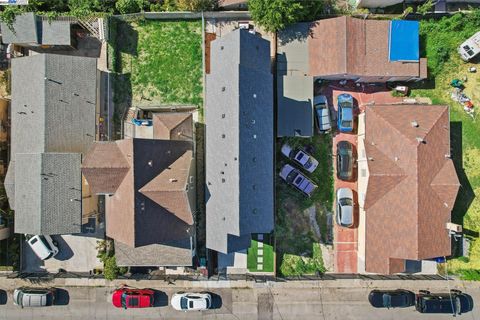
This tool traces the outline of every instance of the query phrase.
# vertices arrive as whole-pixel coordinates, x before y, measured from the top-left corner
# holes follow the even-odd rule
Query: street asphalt
[[[90,282],[87,286],[60,286],[56,283],[42,284],[29,284],[33,286],[54,287],[59,288],[56,301],[57,305],[43,308],[21,308],[12,304],[12,296],[13,288],[21,285],[25,285],[24,281],[0,279],[0,287],[6,288],[0,300],[0,319],[80,319],[84,320],[95,319],[247,319],[311,319],[319,320],[330,319],[346,320],[351,319],[385,320],[392,319],[447,319],[452,315],[427,315],[416,312],[414,308],[384,310],[371,307],[367,299],[368,293],[374,288],[404,288],[416,292],[421,289],[427,289],[433,292],[448,292],[448,288],[455,288],[471,295],[475,303],[480,303],[480,284],[473,282],[435,280],[431,281],[369,281],[349,280],[288,282],[284,283],[220,282],[180,282],[170,285],[162,281],[148,281],[128,282],[128,285],[144,288],[148,287],[156,289],[155,302],[156,307],[147,309],[134,309],[124,310],[113,307],[111,303],[111,293],[120,282],[113,282],[101,288]],[[207,291],[213,294],[214,309],[202,312],[185,313],[173,310],[169,305],[170,297],[177,291]],[[461,319],[480,319],[480,307],[474,306],[474,310],[457,317]]]

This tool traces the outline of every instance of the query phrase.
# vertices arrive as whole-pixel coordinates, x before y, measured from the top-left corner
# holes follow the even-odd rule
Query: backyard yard
[[[453,212],[452,219],[454,223],[463,224],[464,234],[471,242],[468,257],[461,257],[450,259],[447,264],[448,272],[459,274],[466,278],[475,278],[480,281],[480,243],[479,239],[480,225],[480,165],[480,119],[478,115],[480,108],[480,75],[476,73],[468,73],[468,67],[473,66],[480,70],[478,60],[471,63],[466,63],[462,61],[456,51],[457,47],[465,40],[480,30],[480,10],[475,10],[469,15],[457,13],[451,17],[446,17],[436,21],[432,20],[421,21],[420,29],[423,53],[428,58],[429,76],[429,81],[418,84],[418,89],[412,90],[411,96],[431,98],[433,104],[445,104],[450,106],[452,157],[454,161],[461,186]],[[465,113],[462,106],[450,98],[451,91],[450,81],[456,78],[460,79],[467,77],[465,85],[465,93],[472,99],[476,109],[477,117],[473,119]],[[459,255],[459,248],[454,248],[455,254]]]
[[[203,103],[202,62],[202,34],[200,21],[168,21],[146,20],[124,21],[113,18],[110,21],[109,51],[109,67],[115,73],[114,80],[114,99],[116,111],[121,112],[126,108],[134,106],[189,105],[197,106],[201,108]],[[122,115],[117,113],[117,117]]]
[[[277,201],[276,228],[275,226],[277,268],[283,276],[310,274],[325,271],[319,242],[327,243],[330,239],[327,229],[327,215],[332,212],[333,195],[332,140],[330,135],[316,136],[312,138],[285,138],[277,142],[277,167],[276,173],[278,173],[283,165],[292,162],[280,153],[281,146],[286,143],[293,147],[306,148],[319,162],[317,169],[312,173],[307,175],[318,187],[309,199],[293,187],[288,185],[277,175],[276,187]]]

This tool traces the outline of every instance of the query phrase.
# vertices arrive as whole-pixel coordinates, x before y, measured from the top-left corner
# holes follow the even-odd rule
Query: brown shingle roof
[[[95,169],[87,165],[98,164],[102,161],[111,161],[115,163],[118,159],[103,152],[108,148],[112,150],[118,149],[121,153],[116,155],[124,158],[128,165],[128,172],[112,196],[106,197],[106,231],[108,236],[131,247],[136,247],[159,243],[158,244],[190,238],[189,228],[193,221],[188,215],[192,216],[190,205],[187,195],[187,185],[189,178],[193,146],[191,142],[144,139],[128,139],[105,143],[95,143],[100,145],[108,143],[108,147],[104,146],[92,148],[87,157],[93,159],[88,163],[83,163],[83,172]],[[169,180],[172,175],[178,178],[178,182],[172,189]],[[168,191],[175,196],[175,201],[163,199]],[[101,169],[97,168],[95,172],[101,176]],[[108,170],[112,166],[104,165],[104,169]],[[158,191],[162,192],[161,197],[157,197]],[[96,176],[92,179],[96,182]],[[144,192],[139,191],[144,188]]]
[[[359,19],[343,16],[335,18],[319,20],[313,23],[308,41],[309,51],[310,75],[315,76],[341,75],[346,74],[360,76],[390,77],[395,76],[417,77],[424,76],[426,60],[422,59],[418,62],[389,62],[389,31],[390,21]]]
[[[366,108],[365,137],[365,149],[368,160],[369,176],[365,205],[366,225],[366,271],[387,274],[402,272],[404,264],[400,262],[406,259],[417,260],[450,255],[450,239],[446,230],[446,223],[450,220],[452,207],[458,191],[459,184],[450,154],[449,109],[445,106],[394,105],[396,106],[371,106]]]
[[[96,194],[113,194],[118,188],[129,170],[130,167],[128,162],[116,143],[106,142],[100,142],[93,144],[82,163],[82,172],[89,184],[92,192]]]
[[[192,114],[187,112],[181,113],[161,112],[163,113],[153,113],[153,139],[176,140],[186,140],[191,141],[193,138],[193,123]]]

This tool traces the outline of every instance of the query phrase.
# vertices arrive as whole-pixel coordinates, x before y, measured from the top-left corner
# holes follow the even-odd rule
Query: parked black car
[[[422,313],[440,313],[456,315],[470,311],[473,309],[473,300],[470,295],[465,294],[458,290],[451,290],[450,293],[431,293],[425,290],[420,290],[416,297],[416,310]]]
[[[376,308],[401,308],[410,307],[415,305],[415,294],[411,291],[400,289],[395,290],[372,290],[369,295],[368,298],[371,305]]]
[[[337,158],[336,162],[337,168],[337,177],[342,180],[349,181],[353,179],[353,147],[351,143],[347,141],[340,141],[337,145]]]

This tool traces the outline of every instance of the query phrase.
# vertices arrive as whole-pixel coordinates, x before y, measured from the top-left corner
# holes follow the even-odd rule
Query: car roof
[[[46,246],[40,236],[35,236],[28,240],[29,243],[34,252],[42,259],[44,259],[50,255],[50,251]]]

